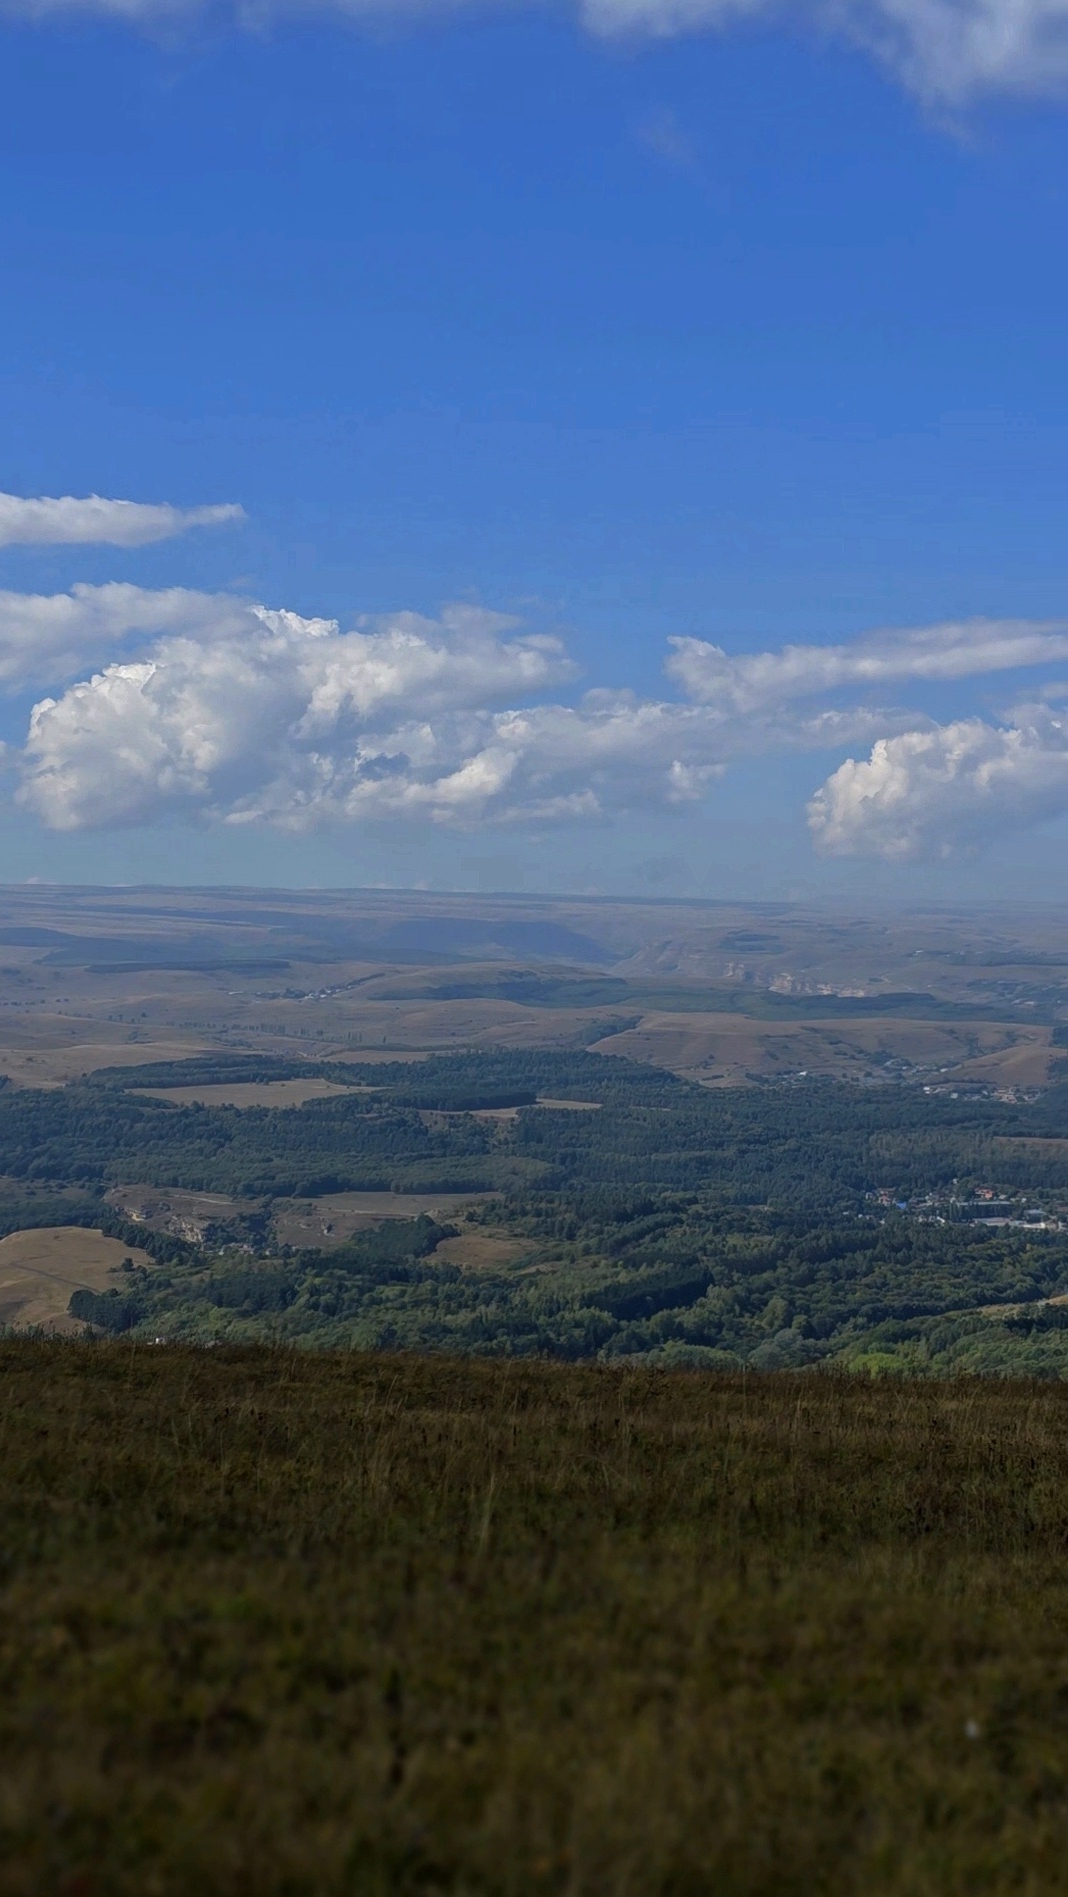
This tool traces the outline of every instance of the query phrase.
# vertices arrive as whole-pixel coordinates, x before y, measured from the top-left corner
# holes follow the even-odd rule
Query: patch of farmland
[[[36,1020],[31,1024],[35,1035],[32,1047],[8,1044],[0,1046],[0,1072],[20,1086],[46,1088],[62,1085],[102,1068],[126,1065],[135,1066],[188,1058],[211,1050],[205,1042],[155,1039],[132,1043],[116,1039],[118,1030],[112,1030],[110,1038],[107,1024],[102,1024],[99,1038],[90,1042],[83,1038],[51,1046],[46,1043],[51,1026],[58,1040],[65,1024]],[[85,1022],[78,1024],[84,1037]]]
[[[486,1231],[476,1225],[452,1238],[443,1240],[436,1248],[433,1258],[454,1264],[466,1271],[490,1271],[509,1268],[531,1252],[530,1241]]]
[[[496,1192],[405,1194],[369,1191],[354,1191],[320,1196],[314,1199],[277,1201],[272,1223],[275,1239],[280,1244],[328,1249],[343,1243],[355,1233],[372,1228],[389,1219],[409,1219],[425,1214],[445,1221],[462,1207],[502,1196]]]
[[[316,1077],[259,1082],[214,1083],[163,1088],[136,1088],[130,1090],[146,1097],[164,1100],[182,1106],[198,1105],[218,1107],[253,1108],[295,1108],[317,1099],[335,1097],[355,1090],[341,1084]]]
[[[119,1281],[116,1275],[124,1259],[131,1257],[135,1264],[151,1267],[153,1261],[146,1253],[95,1230],[72,1227],[43,1227],[14,1233],[0,1241],[0,1325],[20,1329],[42,1328],[57,1333],[79,1333],[84,1327],[66,1313],[72,1293],[80,1288],[101,1292]]]
[[[420,1109],[420,1117],[425,1125],[432,1125],[463,1117],[468,1117],[477,1121],[507,1123],[517,1121],[520,1112],[531,1111],[530,1105],[521,1106],[457,1109]],[[535,1107],[550,1110],[573,1112],[596,1112],[601,1110],[601,1102],[552,1098],[539,1095],[533,1103]]]

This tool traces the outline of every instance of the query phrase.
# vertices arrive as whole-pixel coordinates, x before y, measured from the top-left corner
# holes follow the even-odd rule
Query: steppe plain
[[[0,1072],[21,1085],[54,1086],[103,1066],[156,1062],[214,1049],[323,1057],[415,1059],[432,1050],[590,1047],[651,1062],[707,1085],[734,1085],[820,1074],[871,1083],[884,1079],[1008,1089],[1041,1087],[1059,1056],[1056,1029],[1068,1016],[1068,910],[934,910],[908,915],[855,917],[798,905],[443,895],[372,890],[356,892],[52,888],[20,884],[0,891]],[[328,1083],[285,1082],[292,1105]]]

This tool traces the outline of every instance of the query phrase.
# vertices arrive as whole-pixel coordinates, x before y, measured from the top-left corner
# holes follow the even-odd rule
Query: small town
[[[949,1192],[932,1192],[913,1198],[903,1197],[892,1188],[882,1186],[869,1195],[874,1204],[925,1222],[943,1224],[974,1222],[993,1228],[1017,1228],[1035,1231],[1061,1231],[1068,1220],[1068,1202],[1053,1204],[1037,1204],[1031,1195],[1006,1193],[992,1186],[982,1186],[970,1190],[958,1189],[955,1183]]]

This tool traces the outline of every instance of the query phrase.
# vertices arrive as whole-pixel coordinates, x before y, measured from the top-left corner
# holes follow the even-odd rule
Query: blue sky
[[[625,35],[553,7],[344,17],[310,10],[248,24],[226,12],[176,12],[143,0],[140,19],[36,7],[0,21],[0,487],[9,495],[242,506],[247,517],[131,545],[132,529],[14,525],[0,553],[0,657],[10,641],[0,878],[400,883],[772,895],[1049,894],[1064,857],[1068,759],[1057,688],[1068,676],[1068,113],[1058,94],[1064,21],[1054,3],[1000,60],[945,41],[938,0],[911,0],[908,33],[879,58],[874,7],[837,38],[802,13],[679,24],[667,6]],[[705,659],[699,691],[663,667],[675,637],[743,656],[833,646],[873,661],[771,666],[772,685]],[[257,619],[247,602],[338,625],[335,633]],[[385,664],[395,669],[386,697],[367,694]]]

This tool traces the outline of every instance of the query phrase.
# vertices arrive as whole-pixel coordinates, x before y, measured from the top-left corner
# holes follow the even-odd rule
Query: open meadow
[[[334,1893],[503,1897],[958,1897],[964,1892],[1043,1894],[1068,1889],[1068,1578],[1068,1389],[1062,1383],[876,1382],[828,1374],[751,1377],[405,1357],[10,1340],[1,1344],[0,1860],[9,1897],[334,1897]]]
[[[181,1107],[191,1105],[282,1108],[303,1106],[311,1100],[335,1097],[343,1092],[342,1088],[323,1078],[309,1078],[259,1083],[240,1083],[158,1089],[136,1089],[147,1097],[166,1100]]]
[[[897,1018],[835,1018],[832,1008],[828,1018],[803,1022],[756,1019],[739,1014],[652,1012],[645,1014],[638,1025],[595,1042],[596,1051],[661,1066],[706,1086],[735,1086],[805,1074],[851,1081],[867,1080],[893,1062],[903,1075],[1007,1089],[1047,1085],[1055,1055],[1049,1025],[966,1021],[951,1022]]]
[[[103,1292],[115,1283],[124,1261],[130,1259],[136,1266],[149,1267],[152,1261],[144,1252],[98,1231],[61,1226],[18,1231],[0,1239],[0,1325],[23,1330],[39,1328],[60,1333],[79,1333],[83,1328],[67,1311],[72,1294],[79,1290]]]

